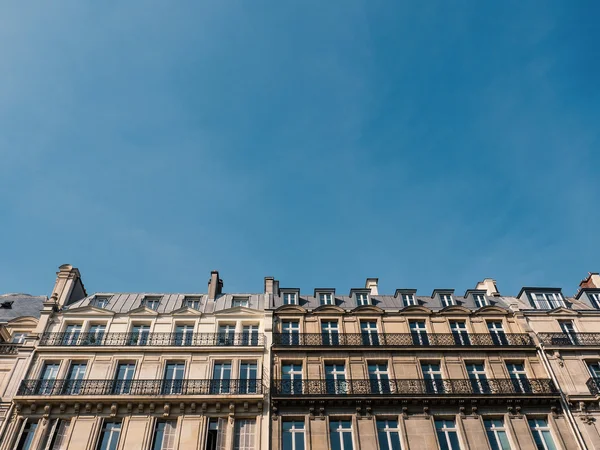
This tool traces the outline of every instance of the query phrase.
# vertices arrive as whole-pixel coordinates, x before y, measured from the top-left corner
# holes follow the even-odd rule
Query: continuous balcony
[[[81,333],[44,333],[40,340],[40,346],[144,346],[187,346],[194,347],[227,346],[244,347],[264,345],[264,335],[255,333],[175,333],[163,332],[141,333],[117,333],[113,332],[103,333]]]
[[[358,379],[340,380],[307,379],[309,380],[273,380],[271,387],[272,397],[334,396],[406,396],[410,397],[419,396],[445,396],[449,395],[474,396],[558,396],[558,392],[551,379],[530,379],[526,380],[504,379],[475,380],[461,379],[426,380],[422,379],[370,380]]]
[[[294,334],[274,333],[273,342],[275,346],[298,347],[302,346],[331,347],[451,347],[497,347],[506,346],[535,347],[534,342],[530,335],[525,333],[515,334],[500,333],[496,334],[482,333],[473,334],[459,333],[443,333],[414,334],[408,333],[383,333],[377,334],[359,333],[341,334],[313,333],[298,333]]]
[[[600,346],[600,333],[539,333],[540,341],[546,346]]]
[[[60,379],[51,380],[30,379],[22,381],[16,396],[157,396],[163,396],[176,395],[180,396],[243,395],[262,395],[264,391],[262,380],[258,379],[247,379],[216,380],[200,379],[166,380],[77,380]]]
[[[19,344],[2,343],[1,345],[0,343],[0,354],[17,354],[19,349],[23,345]]]

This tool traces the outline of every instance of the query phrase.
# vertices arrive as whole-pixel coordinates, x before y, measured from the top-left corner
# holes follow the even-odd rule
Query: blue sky
[[[339,1],[266,2],[262,1],[73,1],[58,2],[2,2],[0,15],[0,292],[51,293],[57,267],[68,262],[80,268],[88,291],[205,292],[210,270],[219,269],[227,292],[262,291],[263,276],[274,275],[285,287],[335,287],[341,292],[364,285],[365,277],[379,277],[382,292],[410,286],[426,296],[435,288],[455,288],[461,294],[484,277],[495,278],[502,293],[515,295],[522,285],[558,285],[571,295],[588,271],[599,271],[600,32],[597,26],[599,2]]]

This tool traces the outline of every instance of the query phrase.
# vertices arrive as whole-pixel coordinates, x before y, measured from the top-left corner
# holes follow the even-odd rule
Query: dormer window
[[[455,305],[453,296],[450,294],[440,294],[440,296],[441,302],[443,307],[446,307],[450,306]]]
[[[361,306],[370,305],[370,302],[369,295],[365,293],[357,293],[356,296],[358,306]]]
[[[473,294],[474,301],[478,308],[481,308],[485,306],[489,306],[489,302],[486,296],[482,294]]]
[[[148,308],[156,311],[158,308],[160,304],[160,298],[156,297],[146,297],[142,302],[142,306],[144,306]]]
[[[97,296],[91,301],[91,305],[98,308],[106,308],[109,302],[109,297]]]
[[[600,309],[600,293],[589,293],[588,296],[593,307],[597,309]]]
[[[298,301],[296,293],[284,293],[283,296],[283,304],[286,305],[297,305]]]
[[[414,294],[402,294],[402,298],[403,306],[405,307],[409,306],[413,306],[417,305],[417,303]]]
[[[333,297],[331,293],[320,293],[319,296],[320,301],[320,305],[333,305]]]
[[[249,303],[249,299],[246,297],[237,297],[232,299],[232,307],[248,307]]]
[[[200,308],[201,301],[200,297],[185,297],[184,300],[183,305],[186,307],[193,308],[191,309],[199,310]]]
[[[536,309],[553,309],[566,306],[562,294],[559,292],[546,292],[548,293],[540,292],[534,293],[530,293],[533,305]]]

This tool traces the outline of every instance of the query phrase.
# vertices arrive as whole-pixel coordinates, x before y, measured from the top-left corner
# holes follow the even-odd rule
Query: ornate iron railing
[[[298,333],[294,334],[284,333],[274,333],[273,338],[274,345],[287,346],[367,346],[371,347],[384,346],[399,347],[456,346],[483,346],[487,347],[500,346],[535,346],[534,342],[530,335],[525,333],[513,334],[497,333],[499,334],[483,333],[472,334],[462,333],[382,333],[378,334],[372,333],[341,333],[337,334],[317,333]]]
[[[1,343],[0,346],[0,354],[14,354],[18,353],[18,349],[23,346],[21,344]]]
[[[544,345],[551,346],[600,346],[600,333],[539,333],[539,338]]]
[[[530,379],[526,380],[498,379],[479,380],[459,379],[426,380],[422,379],[372,380],[359,379],[338,380],[308,379],[310,380],[273,380],[271,386],[271,393],[275,396],[340,395],[442,395],[450,394],[467,395],[559,395],[551,379]]]
[[[589,390],[592,395],[599,395],[600,391],[600,378],[592,377],[586,382],[586,384]]]
[[[244,380],[240,379],[222,380],[193,379],[173,380],[70,380],[66,379],[48,380],[31,379],[22,381],[17,394],[19,396],[33,396],[80,395],[86,396],[105,395],[135,395],[139,396],[154,395],[219,395],[224,394],[242,395],[263,394],[263,387],[262,380],[258,379]]]
[[[69,333],[64,332],[60,333],[43,333],[40,342],[40,346],[206,346],[264,346],[264,335],[256,333],[190,333],[148,332],[134,333],[136,332],[120,333],[111,332],[105,333],[95,333],[81,332]]]

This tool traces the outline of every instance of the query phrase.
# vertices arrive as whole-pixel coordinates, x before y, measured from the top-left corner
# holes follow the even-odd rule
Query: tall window
[[[563,333],[567,336],[569,340],[572,345],[579,345],[577,333],[574,326],[573,321],[568,320],[570,321],[559,321],[560,326]]]
[[[232,303],[232,307],[248,307],[249,305],[249,299],[246,297],[242,297],[238,298],[233,298]]]
[[[531,392],[531,387],[527,379],[527,376],[524,365],[523,363],[507,363],[506,365],[509,372],[509,375],[513,385],[515,392],[520,393],[527,393]]]
[[[592,363],[588,363],[588,368],[592,378],[599,379],[600,379],[600,363],[598,362],[594,362]]]
[[[281,337],[283,345],[299,345],[300,341],[299,332],[299,322],[295,321],[282,321],[282,335]]]
[[[550,429],[547,419],[528,419],[529,425],[534,438],[535,443],[538,450],[556,450],[556,448]]]
[[[358,293],[356,294],[357,304],[358,306],[362,306],[369,305],[370,303],[369,299],[369,295],[365,293]]]
[[[337,321],[324,321],[321,323],[322,335],[322,345],[340,345],[339,338],[339,330]]]
[[[25,333],[16,332],[12,334],[11,339],[11,343],[17,344],[21,344],[24,343],[26,335],[26,333]]]
[[[70,427],[70,419],[57,419],[52,422],[52,425],[43,442],[40,448],[46,450],[67,450],[67,440]]]
[[[218,345],[234,345],[235,341],[235,324],[221,324],[218,329]]]
[[[473,392],[479,394],[491,393],[491,390],[487,378],[484,365],[483,363],[470,363],[466,365],[469,378]]]
[[[193,342],[193,333],[194,325],[177,325],[175,329],[175,346],[191,346]]]
[[[105,334],[106,326],[102,324],[92,324],[89,329],[87,336],[87,345],[99,345],[101,344]]]
[[[78,324],[71,324],[66,327],[62,341],[62,345],[77,345],[79,337],[81,333],[82,329],[82,325]]]
[[[282,367],[282,388],[281,390],[283,394],[302,394],[302,363],[285,363]]]
[[[377,420],[376,425],[377,425],[377,429],[379,446],[380,450],[401,450],[401,443],[399,435],[399,428],[397,420]]]
[[[456,345],[466,346],[471,344],[468,332],[464,321],[450,321],[450,326]]]
[[[391,393],[389,377],[388,367],[387,363],[368,363],[369,378],[371,387],[371,393],[382,394],[387,394]]]
[[[282,421],[282,450],[305,450],[305,425],[303,421],[287,420]]]
[[[589,298],[593,307],[597,309],[600,309],[600,294],[598,293],[591,293],[589,294],[588,295],[588,299]]]
[[[207,436],[206,447],[205,445],[206,450],[226,450],[226,445],[227,419],[223,418],[210,418]]]
[[[286,305],[296,305],[298,304],[297,297],[296,293],[284,293],[283,296],[283,304]]]
[[[403,304],[404,307],[411,306],[413,306],[417,304],[416,301],[414,294],[402,294],[402,298]]]
[[[557,292],[552,293],[530,293],[533,303],[534,307],[537,309],[553,309],[566,306],[562,294]]]
[[[149,336],[150,330],[150,325],[133,325],[129,341],[129,345],[148,345]]]
[[[98,296],[93,299],[92,304],[94,306],[98,308],[104,308],[108,305],[109,301],[108,297]]]
[[[429,340],[427,334],[426,328],[425,321],[410,321],[409,323],[410,331],[412,336],[412,340],[414,345],[429,345]]]
[[[320,305],[333,305],[333,297],[331,293],[320,293],[319,296],[320,301]]]
[[[454,299],[452,295],[450,294],[441,294],[440,296],[441,302],[443,307],[446,307],[454,305]]]
[[[377,327],[377,321],[360,321],[361,331],[362,345],[375,346],[379,345],[379,339]]]
[[[242,345],[250,345],[254,346],[258,345],[258,333],[259,325],[244,325],[242,331]]]
[[[492,341],[494,345],[508,345],[508,340],[501,321],[488,321],[487,324],[488,330],[491,336]]]
[[[56,378],[58,373],[59,367],[58,363],[53,363],[46,362],[42,369],[40,378],[39,385],[36,390],[39,395],[50,395],[54,390],[56,382]]]
[[[345,373],[345,365],[342,363],[335,363],[333,364],[326,364],[325,367],[326,389],[328,394],[347,394],[347,385]]]
[[[255,419],[236,419],[235,423],[234,432],[234,450],[253,450],[255,446],[256,423]]]
[[[489,303],[486,296],[482,294],[474,294],[473,296],[475,303],[477,306],[477,307],[481,308],[489,305]]]
[[[185,297],[184,300],[184,306],[191,308],[195,310],[199,310],[200,308],[201,302],[201,298],[199,297]]]
[[[156,422],[154,433],[154,438],[153,443],[152,450],[175,450],[175,442],[177,421],[173,420],[160,420]]]
[[[181,394],[183,387],[183,382],[185,367],[185,363],[173,362],[167,362],[165,368],[163,384],[163,395],[174,394]]]
[[[215,362],[213,370],[213,376],[211,390],[211,394],[225,394],[230,392],[231,366],[231,361],[226,361],[222,362]]]
[[[158,308],[160,304],[160,298],[156,297],[146,297],[142,302],[142,306],[144,306],[148,308],[156,311]]]
[[[117,367],[114,386],[113,390],[115,394],[128,394],[131,392],[132,382],[134,376],[135,370],[135,363],[119,363]]]
[[[353,450],[352,427],[352,422],[349,420],[330,420],[330,434],[331,450]]]
[[[511,450],[511,449],[503,419],[484,419],[484,425],[489,442],[492,450]]]
[[[106,421],[103,424],[98,443],[96,450],[117,450],[121,429],[121,422],[110,422]]]
[[[444,387],[441,368],[439,363],[421,363],[421,369],[423,374],[425,387],[427,393],[444,393]]]
[[[240,394],[253,394],[257,392],[257,363],[254,361],[243,361],[240,365]]]
[[[38,426],[38,422],[26,419],[22,429],[16,448],[16,450],[32,450],[32,444],[34,437],[36,431]]]
[[[436,431],[441,450],[460,450],[460,446],[458,436],[455,420],[435,420]]]
[[[71,362],[67,376],[67,382],[63,389],[65,394],[69,394],[74,395],[80,394],[84,377],[86,372],[87,367],[87,363],[83,362]]]

